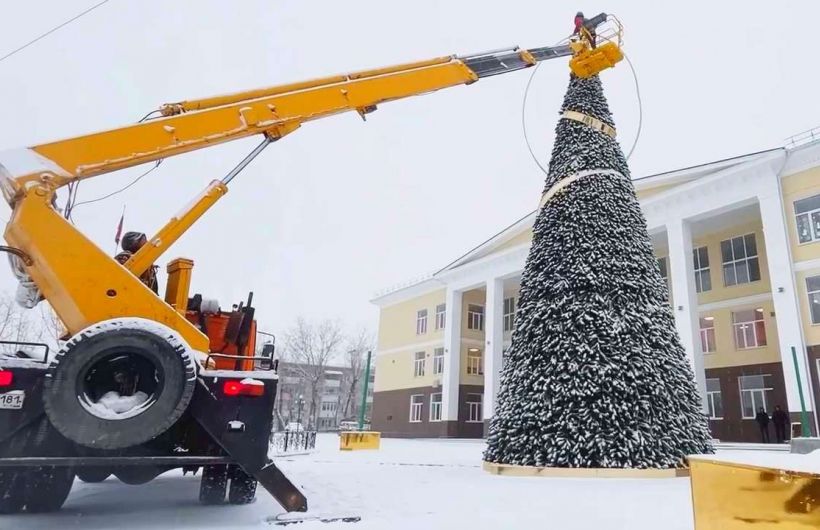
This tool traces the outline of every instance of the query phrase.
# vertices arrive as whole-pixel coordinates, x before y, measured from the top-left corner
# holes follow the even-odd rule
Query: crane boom
[[[570,66],[574,73],[585,78],[613,65],[621,59],[619,22],[616,38],[596,42],[595,28],[608,18],[603,14],[593,19],[595,27],[562,45],[525,50],[515,47],[464,56],[445,56],[429,60],[202,99],[162,105],[157,111],[161,117],[114,129],[0,153],[0,189],[13,211],[4,236],[10,246],[0,248],[13,254],[13,270],[24,288],[21,297],[31,306],[43,297],[49,301],[71,335],[103,320],[120,317],[139,317],[159,322],[176,331],[194,350],[207,351],[207,337],[184,318],[185,308],[171,306],[138,281],[138,276],[149,266],[226,192],[228,183],[263,147],[298,129],[304,123],[347,111],[357,111],[363,118],[383,103],[426,93],[533,66],[538,62],[571,55]],[[258,134],[266,138],[237,168],[220,181],[212,182],[190,206],[175,216],[122,266],[104,253],[52,207],[56,189],[83,179]]]

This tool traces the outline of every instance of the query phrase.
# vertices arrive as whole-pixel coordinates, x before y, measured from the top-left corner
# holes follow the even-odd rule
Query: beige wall
[[[398,347],[407,346],[415,343],[428,342],[432,340],[443,339],[443,330],[435,330],[435,310],[437,305],[445,302],[446,289],[440,289],[411,299],[400,302],[394,305],[381,308],[379,325],[378,344],[380,351],[388,350]],[[427,334],[416,335],[416,321],[417,311],[427,309],[428,315]]]
[[[699,317],[714,317],[716,352],[704,354],[704,366],[706,369],[776,362],[780,361],[776,320],[772,315],[773,311],[773,305],[771,299],[757,304],[750,304],[718,309],[702,312]],[[738,349],[735,343],[732,313],[739,310],[762,308],[764,315],[766,335],[766,346],[750,349]]]
[[[809,170],[786,177],[782,179],[782,186],[785,214],[790,240],[793,260],[797,262],[816,259],[820,259],[820,242],[816,241],[809,243],[802,244],[798,242],[794,209],[794,201],[820,194],[820,167],[816,167]]]

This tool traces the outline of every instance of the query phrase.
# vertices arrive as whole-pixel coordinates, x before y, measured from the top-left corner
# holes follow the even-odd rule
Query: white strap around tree
[[[584,170],[564,178],[555,183],[547,192],[543,194],[539,206],[539,210],[545,206],[555,195],[563,191],[568,186],[574,182],[584,177],[591,175],[605,175],[617,177],[626,178],[621,172],[611,169],[593,169],[589,170]]]
[[[562,118],[568,119],[580,122],[592,128],[609,136],[614,139],[616,136],[616,129],[608,124],[594,117],[577,111],[567,110],[562,114]]]

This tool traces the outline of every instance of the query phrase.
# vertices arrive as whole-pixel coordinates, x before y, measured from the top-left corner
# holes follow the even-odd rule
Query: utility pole
[[[368,349],[367,357],[361,402],[358,421],[358,430],[361,431],[363,430],[368,389],[372,351]]]
[[[810,431],[808,414],[806,410],[805,402],[803,393],[797,356],[795,347],[792,345],[791,350],[794,366],[801,407],[801,431],[802,437],[808,437],[811,435]],[[789,433],[790,437],[791,439],[791,433]]]

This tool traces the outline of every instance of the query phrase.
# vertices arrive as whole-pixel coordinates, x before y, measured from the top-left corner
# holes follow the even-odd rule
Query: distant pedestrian
[[[772,421],[774,425],[776,434],[776,439],[777,443],[785,443],[786,439],[786,432],[790,419],[788,414],[782,410],[780,406],[776,405],[772,415]]]
[[[768,427],[769,421],[769,417],[765,411],[763,407],[760,407],[756,416],[755,420],[758,424],[760,428],[762,443],[770,443],[770,439]]]

